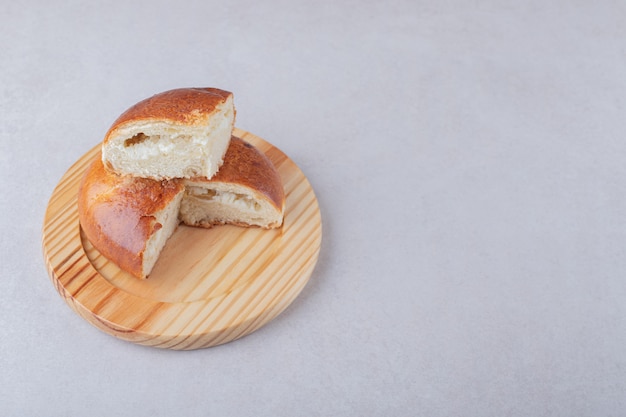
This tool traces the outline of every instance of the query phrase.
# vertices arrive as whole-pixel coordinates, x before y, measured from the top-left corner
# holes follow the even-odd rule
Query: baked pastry
[[[102,160],[107,169],[122,175],[128,174],[141,177],[155,179],[188,178],[196,176],[212,177],[219,169],[228,146],[234,124],[236,112],[234,106],[232,93],[214,88],[184,88],[172,90],[157,94],[134,105],[124,112],[113,124],[107,133],[102,144]]]
[[[210,227],[220,224],[274,228],[282,226],[285,197],[280,176],[269,159],[252,145],[236,137],[232,137],[223,165],[213,178],[197,177],[190,179],[157,180],[118,175],[105,168],[101,158],[97,158],[85,173],[79,189],[78,200],[79,220],[85,236],[100,253],[126,271],[139,278],[146,278],[150,273],[168,239],[175,230],[180,221],[191,226]]]
[[[184,197],[181,204],[180,218],[187,225],[206,227],[222,224],[231,224],[243,226],[258,226],[264,228],[276,228],[282,225],[285,198],[280,176],[269,159],[249,143],[233,136],[226,154],[224,163],[216,175],[210,179],[199,177],[183,180],[186,188]]]
[[[100,253],[126,271],[139,278],[144,278],[149,274],[166,242],[179,224],[178,215],[181,200],[184,194],[184,185],[180,179],[159,181],[150,179],[118,175],[105,169],[101,159],[97,158],[84,174],[79,190],[77,202],[80,223],[85,236]]]

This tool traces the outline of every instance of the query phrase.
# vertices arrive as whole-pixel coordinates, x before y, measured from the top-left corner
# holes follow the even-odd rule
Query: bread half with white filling
[[[84,174],[78,193],[78,209],[80,225],[85,236],[101,254],[124,270],[139,278],[146,278],[153,268],[165,244],[179,224],[178,215],[181,201],[184,194],[184,185],[181,180],[166,180],[160,181],[129,176],[120,176],[106,169],[99,157],[91,165]]]
[[[213,178],[196,177],[183,180],[186,187],[180,210],[181,220],[188,225],[206,227],[222,224],[231,224],[243,226],[256,226],[264,228],[276,228],[282,226],[285,197],[280,176],[270,160],[252,145],[239,138],[232,136],[223,166]]]
[[[164,246],[180,222],[190,226],[211,227],[222,224],[230,224],[246,227],[278,228],[282,225],[285,199],[281,178],[271,161],[255,147],[239,138],[232,137],[224,162],[217,175],[211,178],[197,177],[186,179],[156,180],[116,174],[105,168],[100,157],[85,172],[79,189],[78,202],[79,220],[85,236],[101,254],[124,270],[139,278],[146,278],[152,270]]]
[[[214,88],[182,88],[159,93],[134,105],[124,112],[113,124],[107,133],[102,144],[102,159],[106,168],[120,175],[129,175],[159,180],[200,176],[211,178],[218,170],[223,162],[224,155],[228,147],[234,124],[236,111],[233,102],[233,96],[230,92]]]

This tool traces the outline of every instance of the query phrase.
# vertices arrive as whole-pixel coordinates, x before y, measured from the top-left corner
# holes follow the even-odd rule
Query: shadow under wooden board
[[[73,310],[96,327],[113,336],[142,345],[179,350],[199,349],[226,343],[251,333],[271,321],[295,299],[310,278],[319,254],[322,232],[320,211],[313,189],[301,170],[286,155],[266,141],[245,131],[235,129],[234,135],[248,141],[268,156],[276,167],[282,179],[286,197],[284,224],[281,229],[271,230],[230,226],[219,226],[209,229],[196,228],[180,225],[166,245],[148,280],[140,280],[121,270],[101,255],[82,234],[78,218],[76,196],[83,173],[98,153],[100,145],[96,146],[77,161],[61,179],[50,198],[44,220],[42,241],[45,263],[54,286]]]

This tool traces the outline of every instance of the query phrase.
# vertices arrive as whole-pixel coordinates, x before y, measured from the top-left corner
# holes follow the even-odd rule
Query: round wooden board
[[[78,219],[76,197],[83,172],[98,153],[100,145],[96,146],[77,161],[60,180],[49,201],[44,221],[42,242],[45,262],[53,284],[64,299],[79,315],[98,328],[116,337],[142,345],[179,350],[199,349],[226,343],[251,333],[272,320],[290,304],[305,286],[316,264],[321,242],[321,218],[317,199],[308,181],[300,169],[283,153],[269,143],[245,131],[235,129],[234,134],[251,143],[268,156],[278,170],[283,182],[286,198],[283,228],[273,230],[224,226],[205,229],[180,226],[169,240],[149,278],[140,280],[121,270],[101,255],[83,236]]]

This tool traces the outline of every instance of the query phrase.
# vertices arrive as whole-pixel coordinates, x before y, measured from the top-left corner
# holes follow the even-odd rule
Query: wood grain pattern
[[[100,145],[95,147],[76,162],[61,179],[50,199],[44,221],[42,242],[45,262],[52,282],[59,293],[77,313],[98,328],[121,339],[144,345],[179,350],[186,350],[210,347],[231,341],[253,332],[273,319],[293,301],[308,281],[316,264],[321,242],[321,218],[316,197],[305,175],[285,154],[267,142],[247,132],[235,128],[234,134],[251,143],[267,155],[277,168],[282,179],[286,196],[284,227],[274,230],[220,226],[210,230],[180,226],[167,243],[150,277],[146,280],[138,280],[120,269],[101,255],[82,234],[78,220],[76,197],[82,173],[97,154]]]

